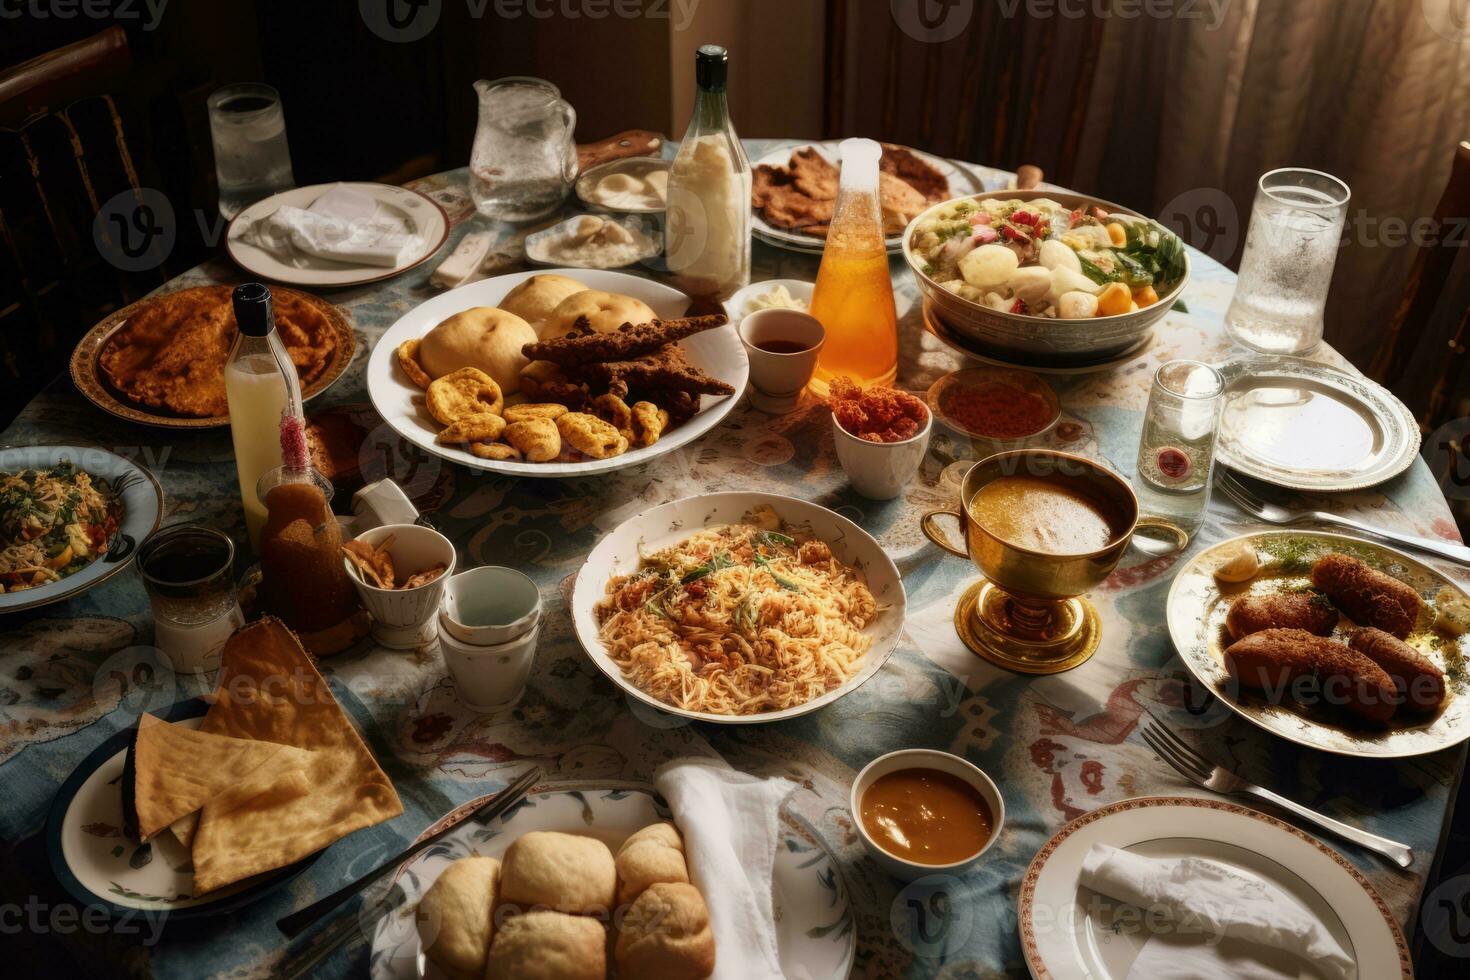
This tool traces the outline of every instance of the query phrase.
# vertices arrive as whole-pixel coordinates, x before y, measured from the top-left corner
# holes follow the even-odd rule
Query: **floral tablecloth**
[[[1162,611],[1177,557],[1124,567],[1093,594],[1106,630],[1098,655],[1078,670],[1041,679],[1004,673],[968,653],[951,628],[953,603],[975,572],[926,542],[917,526],[921,512],[953,502],[968,449],[937,435],[921,475],[900,500],[876,504],[851,492],[835,459],[825,411],[809,401],[788,417],[770,417],[742,404],[708,437],[643,467],[596,479],[520,480],[463,470],[410,454],[368,408],[362,372],[373,343],[396,318],[435,292],[427,281],[433,262],[384,283],[329,294],[352,318],[360,349],[345,379],[309,408],[354,406],[372,430],[364,457],[370,475],[393,475],[419,497],[438,503],[431,519],[457,544],[460,567],[496,562],[520,567],[541,584],[547,615],[527,696],[509,713],[479,716],[458,703],[437,648],[410,654],[366,647],[334,658],[324,666],[405,800],[402,817],[342,840],[291,886],[228,918],[154,936],[148,928],[63,928],[48,914],[70,902],[49,873],[41,832],[54,790],[100,740],[135,721],[139,710],[202,693],[201,681],[179,678],[166,689],[124,698],[117,671],[152,634],[144,591],[135,574],[121,575],[77,599],[0,621],[0,830],[5,902],[34,904],[43,911],[26,926],[55,967],[170,977],[266,976],[286,952],[273,921],[372,867],[457,803],[503,786],[531,762],[545,766],[551,781],[648,781],[657,765],[679,755],[718,755],[745,771],[791,780],[797,789],[788,805],[817,829],[836,856],[852,907],[857,977],[1026,975],[1014,919],[1021,876],[1034,853],[1064,822],[1102,804],[1138,795],[1195,793],[1133,735],[1144,708],[1178,706],[1185,671],[1168,639]],[[898,652],[872,682],[818,713],[780,724],[730,727],[692,725],[633,707],[597,671],[575,641],[566,611],[567,584],[599,536],[645,506],[703,492],[737,488],[769,490],[813,499],[850,517],[878,537],[903,572],[911,612]],[[1195,735],[1217,759],[1332,815],[1413,845],[1416,863],[1405,873],[1352,846],[1329,840],[1373,881],[1409,933],[1439,837],[1461,749],[1396,763],[1331,757],[1267,736],[1219,708],[1196,718]],[[945,885],[949,900],[941,904],[881,874],[861,851],[846,804],[851,778],[871,758],[900,747],[937,747],[966,757],[993,775],[1007,800],[1007,826],[981,867]],[[119,422],[86,403],[63,378],[34,401],[0,439],[3,444],[101,444],[150,466],[167,493],[166,522],[205,521],[244,537],[228,431],[184,436]],[[1162,360],[1184,356],[1220,363],[1232,355],[1221,325],[1234,275],[1195,251],[1186,312],[1171,312],[1148,351],[1111,371],[1050,378],[1061,394],[1073,450],[1098,454],[1130,475],[1151,373]],[[1332,497],[1329,506],[1416,533],[1455,539],[1454,523],[1424,464],[1372,491]],[[918,323],[916,291],[899,259],[892,271],[902,320],[900,385],[919,392],[959,362]],[[443,256],[465,231],[493,227],[476,216],[460,170],[417,184],[446,208],[455,225]],[[815,278],[817,259],[756,244],[753,278]],[[1195,548],[1255,526],[1225,501],[1217,501]],[[317,976],[363,976],[369,950],[356,942],[323,963]],[[181,276],[175,285],[242,281],[238,270],[221,258]],[[976,167],[989,186],[1003,186],[1006,174]],[[774,144],[752,140],[752,156]]]

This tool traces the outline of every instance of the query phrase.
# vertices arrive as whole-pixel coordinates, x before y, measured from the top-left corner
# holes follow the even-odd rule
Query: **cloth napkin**
[[[742,774],[715,760],[681,759],[664,765],[655,774],[655,787],[668,803],[684,840],[691,875],[709,907],[716,944],[716,966],[711,980],[783,980],[777,945],[771,881],[779,839],[778,810],[794,786],[780,779],[765,780]]]
[[[378,204],[370,194],[341,184],[335,184],[316,199],[308,209],[284,205],[241,230],[241,239],[270,253],[282,261],[300,267],[321,259],[353,265],[364,265],[391,268],[400,264],[403,254],[418,243],[418,236],[414,235],[403,218],[378,214]]]
[[[1083,859],[1080,883],[1103,895],[1146,911],[1151,919],[1161,916],[1173,929],[1155,931],[1130,971],[1129,978],[1191,977],[1195,980],[1228,980],[1242,975],[1261,978],[1296,977],[1307,964],[1324,976],[1338,980],[1356,978],[1356,964],[1316,918],[1283,891],[1261,880],[1199,858],[1162,859],[1133,854],[1108,845],[1095,844]],[[1281,953],[1300,958],[1293,963]]]

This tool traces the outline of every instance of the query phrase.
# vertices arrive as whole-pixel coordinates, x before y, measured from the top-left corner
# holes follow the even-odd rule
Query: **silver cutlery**
[[[1311,521],[1348,528],[1382,539],[1434,554],[1470,567],[1470,547],[1402,533],[1368,524],[1326,511],[1293,509],[1264,499],[1237,477],[1220,467],[1215,476],[1217,485],[1239,508],[1267,523],[1285,525]]]
[[[1406,845],[1373,834],[1325,816],[1265,788],[1252,783],[1213,763],[1191,747],[1179,736],[1151,715],[1140,728],[1140,735],[1159,757],[1188,780],[1205,789],[1224,795],[1247,795],[1270,802],[1335,835],[1384,856],[1401,868],[1409,868],[1413,861],[1413,850]]]

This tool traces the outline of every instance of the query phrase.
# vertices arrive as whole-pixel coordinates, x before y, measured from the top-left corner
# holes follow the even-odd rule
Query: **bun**
[[[525,910],[539,907],[577,914],[606,914],[614,905],[617,877],[613,856],[605,844],[594,838],[570,834],[537,831],[522,835],[505,851],[500,892],[501,903]]]
[[[619,884],[618,901],[620,905],[634,901],[646,888],[655,883],[689,883],[689,875],[683,841],[678,831],[671,823],[663,822],[645,827],[628,838],[618,852],[615,861]]]
[[[715,947],[707,907],[699,891],[693,885],[676,883],[656,883],[649,886],[625,912],[615,950],[615,957],[620,976],[668,980],[697,980],[708,976],[715,967]]]
[[[607,972],[606,956],[607,936],[604,926],[594,919],[550,911],[533,911],[504,918],[497,928],[484,973],[485,980],[604,980]]]
[[[474,307],[454,315],[441,322],[423,338],[418,350],[419,363],[431,378],[436,379],[465,367],[477,368],[495,380],[505,395],[519,391],[520,371],[529,361],[521,351],[525,344],[537,342],[536,332],[519,316],[494,307]]]
[[[428,958],[453,980],[479,980],[483,976],[493,928],[491,910],[495,902],[501,867],[500,862],[492,858],[475,856],[454,861],[437,879],[420,900],[416,915],[416,925]]]
[[[540,332],[541,324],[552,312],[558,304],[569,296],[587,289],[586,285],[572,278],[557,274],[538,274],[526,279],[510,291],[500,302],[499,308],[522,318]]]
[[[593,331],[600,333],[614,333],[623,323],[642,324],[654,320],[657,316],[647,304],[628,296],[595,290],[584,290],[569,296],[557,305],[542,325],[541,340],[550,340],[571,333],[579,317],[586,317]]]

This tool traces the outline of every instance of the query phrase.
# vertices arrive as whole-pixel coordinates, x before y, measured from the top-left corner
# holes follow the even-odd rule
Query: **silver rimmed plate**
[[[1220,369],[1226,384],[1217,448],[1219,462],[1243,474],[1287,488],[1310,491],[1351,491],[1376,485],[1402,473],[1417,457],[1421,436],[1412,412],[1381,385],[1314,362],[1292,357],[1262,357],[1229,362]]]
[[[1152,910],[1110,921],[1111,905],[1079,882],[1082,860],[1094,844],[1105,844],[1151,858],[1202,858],[1279,889],[1312,915],[1355,961],[1360,980],[1411,980],[1414,971],[1405,938],[1383,898],[1352,864],[1305,833],[1277,819],[1229,802],[1189,797],[1148,797],[1121,801],[1090,812],[1068,823],[1035,855],[1022,880],[1018,918],[1023,953],[1032,976],[1043,980],[1088,977],[1098,980],[1123,980],[1151,934]]]
[[[1236,714],[1270,732],[1295,743],[1341,755],[1384,758],[1412,756],[1434,752],[1470,738],[1470,678],[1461,666],[1470,656],[1470,633],[1455,638],[1432,628],[1430,615],[1423,615],[1406,641],[1446,672],[1446,703],[1432,716],[1398,712],[1388,726],[1377,730],[1356,724],[1339,709],[1304,707],[1285,697],[1278,705],[1255,693],[1234,690],[1224,663],[1224,648],[1230,644],[1223,624],[1231,604],[1241,596],[1300,590],[1310,584],[1310,566],[1318,557],[1335,552],[1350,555],[1412,586],[1432,610],[1437,594],[1447,586],[1465,602],[1464,593],[1432,568],[1399,551],[1368,540],[1316,531],[1278,530],[1243,535],[1216,544],[1191,557],[1177,573],[1166,600],[1166,618],[1173,644],[1194,678]],[[1242,549],[1254,550],[1263,566],[1260,575],[1241,585],[1221,585],[1213,572]],[[1338,639],[1354,627],[1345,615],[1337,627]]]

